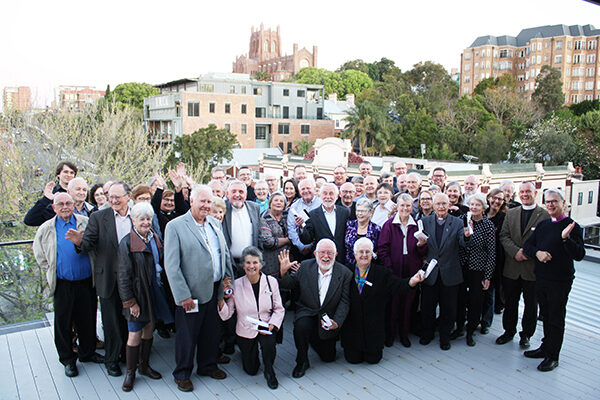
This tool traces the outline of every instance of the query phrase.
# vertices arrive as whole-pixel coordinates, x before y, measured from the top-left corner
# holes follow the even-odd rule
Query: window
[[[556,55],[554,61],[554,63],[561,63],[562,61],[562,55],[560,54],[558,55]]]
[[[287,119],[289,118],[289,107],[287,106],[283,106],[282,109],[282,118]]]
[[[464,58],[468,60],[471,59],[471,54],[470,52],[466,52],[464,55]]]
[[[247,134],[247,124],[241,124],[241,134]]]
[[[305,90],[297,90],[297,97],[304,98],[305,96]]]
[[[594,77],[595,73],[595,68],[587,68],[586,71],[586,76],[589,77]]]
[[[588,41],[588,50],[595,50],[597,47],[597,40],[592,40]]]
[[[246,86],[242,86],[241,88],[241,92],[242,94],[246,94]]]
[[[214,92],[214,85],[212,84],[200,84],[199,87],[199,92]]]
[[[262,88],[258,87],[259,88],[253,88],[253,94],[256,95],[262,95]]]
[[[310,125],[306,124],[302,124],[301,127],[301,134],[310,134]],[[338,125],[339,121],[337,119],[336,121],[336,125]]]
[[[302,119],[303,117],[303,108],[301,107],[297,107],[297,119]]]
[[[549,41],[547,41],[543,44],[545,44],[545,48],[549,48]]]
[[[211,102],[210,104],[209,102],[209,112],[211,113],[215,113],[215,103]]]
[[[228,122],[226,125],[225,123],[225,129],[228,133],[231,132],[231,126]]]
[[[583,192],[579,192],[578,195],[577,205],[579,205],[579,206],[583,204]]]
[[[465,87],[463,91],[463,94],[469,94],[469,88],[467,87]]]
[[[321,120],[322,118],[323,120],[323,109],[324,108],[321,107],[317,108],[317,119]]]
[[[231,112],[231,104],[229,103],[225,103],[225,113],[230,114]]]
[[[263,107],[256,107],[255,112],[255,116],[258,118],[265,118],[266,116],[266,109]]]
[[[574,49],[577,50],[585,49],[585,41],[579,40],[574,42]]]
[[[287,151],[288,155],[290,153],[292,153],[292,142],[287,142]]]
[[[537,57],[537,64],[541,64],[541,57],[539,54]]]
[[[561,40],[557,40],[555,45],[555,49],[560,50],[558,49],[562,49],[563,45],[563,41]]]
[[[278,126],[278,134],[289,134],[290,132],[290,125],[288,124],[279,123]]]
[[[586,81],[585,84],[585,90],[593,90],[594,84],[594,82],[592,81]]]
[[[580,81],[572,81],[572,85],[571,85],[572,90],[581,90],[582,88],[582,82]]]
[[[281,150],[283,153],[284,149],[284,142],[280,142],[279,141],[278,146]]]
[[[588,204],[592,204],[593,202],[593,191],[589,191],[588,194]]]
[[[191,117],[198,117],[199,115],[199,102],[188,102],[188,116]]]
[[[466,71],[470,71],[471,69],[471,65],[472,64],[469,63],[465,64],[464,69]]]
[[[537,45],[537,50],[540,51],[542,50],[542,42],[538,42]]]
[[[289,96],[289,89],[283,89],[283,96]]]
[[[593,99],[593,95],[585,95],[584,98],[584,100],[588,101],[592,101]]]
[[[335,128],[339,128],[340,126],[340,120],[336,119],[335,122]]]
[[[464,82],[467,83],[471,82],[470,81],[470,76],[465,76],[464,78]]]
[[[512,62],[510,61],[501,61],[500,64],[500,70],[503,70],[512,69]]]
[[[572,49],[572,42],[570,41],[567,42],[567,47],[568,49]]]
[[[256,126],[255,129],[255,139],[258,140],[265,140],[266,138],[266,127],[264,126]]]
[[[500,58],[508,58],[513,56],[512,50],[508,49],[502,49],[504,50],[500,50]]]
[[[573,68],[572,71],[572,76],[575,77],[579,77],[583,76],[584,72],[584,68],[578,67],[580,68]]]
[[[247,104],[241,104],[241,114],[247,114]]]
[[[573,57],[573,64],[582,63],[584,62],[585,56],[584,54],[574,54]]]
[[[588,54],[587,57],[587,63],[592,64],[596,62],[596,55],[594,54]]]
[[[230,89],[229,93],[231,94],[235,94],[236,90],[235,91],[235,87],[234,85],[230,85]]]
[[[178,101],[175,102],[176,113],[176,117],[180,117],[181,115],[181,103]]]
[[[479,62],[475,62],[474,67],[474,69],[478,69],[479,67]]]

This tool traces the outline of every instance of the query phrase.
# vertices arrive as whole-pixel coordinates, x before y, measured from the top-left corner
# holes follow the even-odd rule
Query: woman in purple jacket
[[[407,194],[401,194],[397,200],[397,213],[395,217],[385,222],[380,233],[377,250],[379,262],[386,266],[396,275],[401,278],[411,278],[422,266],[423,258],[427,253],[426,238],[417,239],[414,234],[419,230],[417,224],[410,214],[413,206],[413,198]],[[397,330],[399,331],[401,343],[408,348],[411,344],[408,336],[410,325],[411,309],[416,296],[415,290],[403,295],[394,295],[389,305],[390,317],[386,326],[386,346],[392,346]]]

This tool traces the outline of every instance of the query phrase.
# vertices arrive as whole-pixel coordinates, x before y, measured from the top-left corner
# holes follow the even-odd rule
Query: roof
[[[349,102],[344,100],[339,101],[335,100],[324,100],[324,114],[347,114],[349,110],[355,106],[354,103]]]
[[[258,160],[260,155],[263,154],[273,156],[283,156],[283,151],[278,147],[273,148],[243,148],[233,149],[232,152],[233,157],[232,160],[222,160],[219,166],[233,166],[235,162],[238,166],[245,165],[251,166],[254,165],[258,165]]]
[[[516,37],[507,35],[499,36],[486,35],[478,37],[468,48],[490,45],[495,46],[510,46],[521,47],[526,46],[528,42],[535,38],[544,38],[566,36],[593,36],[600,35],[600,29],[596,29],[593,25],[588,24],[586,25],[574,25],[570,26],[564,25],[549,25],[523,29]]]

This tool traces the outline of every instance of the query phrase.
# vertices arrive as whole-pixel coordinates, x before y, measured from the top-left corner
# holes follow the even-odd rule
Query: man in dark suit
[[[338,251],[336,260],[340,263],[345,263],[345,239],[346,223],[350,216],[350,210],[346,207],[335,205],[338,197],[338,189],[336,185],[332,183],[325,183],[320,190],[319,196],[323,202],[322,206],[310,211],[308,214],[310,218],[304,223],[306,223],[299,236],[301,241],[305,244],[316,243],[325,238],[330,239],[334,242]]]
[[[423,346],[429,344],[434,335],[436,307],[439,303],[440,309],[440,349],[445,350],[450,350],[450,332],[456,317],[459,284],[463,282],[463,277],[459,257],[458,247],[468,246],[470,234],[468,228],[464,228],[460,219],[448,214],[450,204],[447,194],[437,193],[433,199],[435,213],[423,219],[423,227],[428,237],[427,242],[428,250],[425,261],[437,260],[437,264],[422,285],[422,319],[423,329],[420,342]]]
[[[111,207],[95,212],[91,216],[85,231],[78,231],[71,228],[67,233],[67,238],[74,243],[77,252],[89,253],[94,261],[93,276],[97,294],[100,298],[100,302],[105,341],[105,362],[108,374],[112,376],[118,376],[122,374],[119,364],[119,358],[123,353],[128,334],[126,322],[122,314],[122,303],[117,289],[118,245],[121,239],[131,231],[131,221],[129,215],[130,210],[128,205],[131,195],[130,187],[125,183],[120,181],[112,184],[108,191],[108,197]]]
[[[296,365],[292,373],[293,378],[301,378],[309,367],[308,354],[309,343],[315,350],[323,362],[331,362],[335,360],[336,346],[336,339],[349,310],[349,291],[352,274],[347,267],[335,261],[336,251],[335,243],[329,239],[323,239],[317,243],[314,254],[316,259],[305,260],[299,266],[297,262],[290,263],[288,251],[283,251],[279,257],[280,263],[281,283],[283,287],[299,290],[299,296],[296,302],[296,308],[294,324],[294,338],[297,350]],[[291,267],[293,274],[286,274]]]
[[[503,275],[503,284],[505,303],[505,309],[503,315],[503,324],[504,332],[496,341],[497,345],[511,342],[516,333],[519,303],[522,292],[524,301],[524,310],[522,320],[522,330],[520,334],[520,345],[524,348],[530,347],[530,339],[535,332],[537,321],[537,303],[535,291],[535,284],[534,261],[525,255],[523,247],[539,222],[550,217],[547,211],[536,205],[535,201],[537,193],[535,186],[532,182],[523,182],[519,187],[519,195],[522,205],[508,210],[500,234],[500,241],[506,253]]]

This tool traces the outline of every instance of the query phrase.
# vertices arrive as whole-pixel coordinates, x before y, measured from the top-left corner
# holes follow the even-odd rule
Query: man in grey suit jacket
[[[520,346],[527,349],[530,345],[529,339],[535,332],[537,321],[537,304],[535,288],[534,260],[529,259],[523,252],[523,246],[532,233],[539,221],[550,218],[547,211],[536,205],[535,201],[537,192],[533,182],[523,182],[519,187],[519,195],[522,205],[508,210],[500,234],[500,241],[506,253],[503,275],[503,287],[505,299],[505,309],[503,315],[503,323],[504,333],[496,339],[496,344],[504,344],[512,341],[517,329],[519,300],[522,292],[524,301],[524,308],[522,320],[522,330],[520,334]]]
[[[217,301],[224,297],[222,279],[233,276],[229,251],[218,221],[209,215],[212,201],[212,190],[207,185],[199,185],[193,189],[190,196],[191,210],[167,224],[165,235],[165,268],[176,305],[175,322],[177,330],[176,337],[176,365],[173,375],[180,391],[193,391],[193,385],[190,378],[193,369],[194,353],[197,352],[197,375],[209,376],[215,379],[224,379],[227,373],[217,368],[217,360],[220,325],[217,310]]]
[[[420,343],[424,345],[429,344],[434,335],[436,305],[440,305],[440,349],[445,350],[450,350],[450,332],[456,319],[456,313],[459,284],[463,282],[463,277],[459,257],[458,248],[468,246],[470,233],[468,229],[463,227],[463,223],[460,219],[448,214],[450,204],[447,194],[437,193],[433,199],[435,213],[423,219],[423,228],[428,236],[427,244],[428,250],[426,261],[437,260],[437,264],[422,285],[422,332]]]
[[[314,253],[316,259],[305,260],[298,266],[298,262],[290,263],[287,251],[280,255],[282,286],[299,290],[299,297],[296,303],[296,308],[294,324],[294,338],[297,349],[296,366],[291,375],[296,378],[302,377],[309,366],[308,355],[309,344],[313,346],[323,362],[331,362],[335,360],[336,340],[342,325],[349,311],[349,293],[352,274],[348,268],[335,261],[336,253],[335,243],[329,239],[323,239],[318,242]],[[286,274],[290,268],[296,271],[292,274]],[[330,318],[331,326],[325,323]]]

